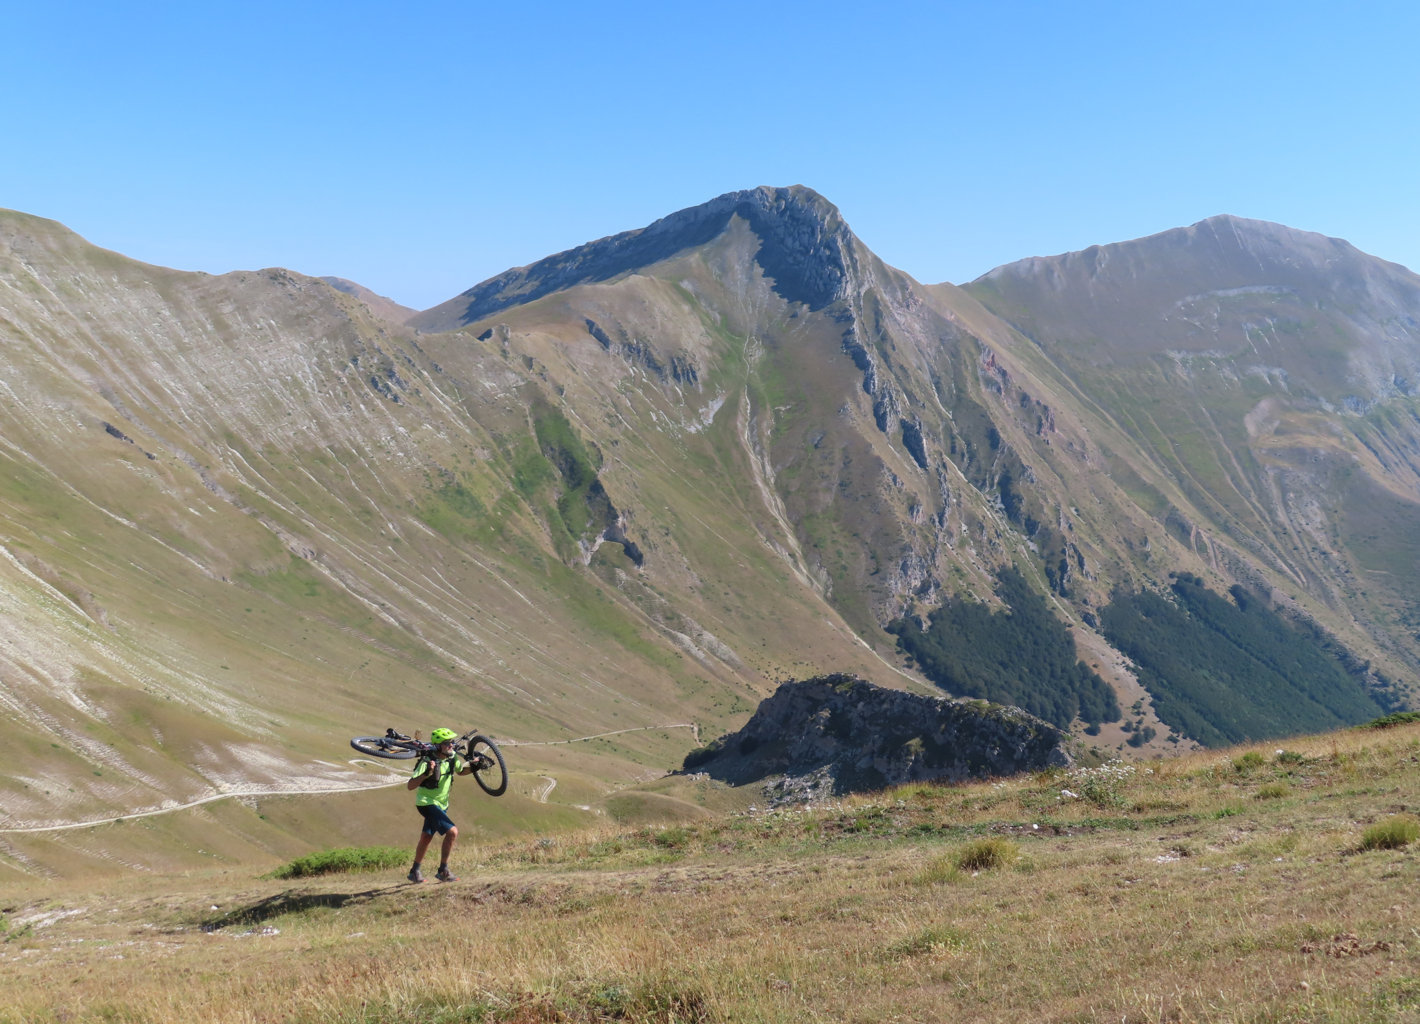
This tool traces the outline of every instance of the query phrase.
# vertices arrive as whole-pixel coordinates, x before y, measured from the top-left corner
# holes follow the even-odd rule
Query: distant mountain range
[[[921,284],[877,259],[822,196],[801,187],[746,190],[503,274],[417,314],[349,282],[272,269],[213,276],[147,266],[92,246],[54,222],[0,212],[0,711],[20,755],[0,778],[0,828],[115,815],[244,787],[343,787],[360,776],[342,752],[347,736],[387,725],[467,724],[520,744],[522,768],[575,773],[593,795],[677,765],[696,740],[737,728],[781,680],[845,672],[922,695],[942,694],[887,628],[964,600],[1007,614],[997,587],[1012,566],[1073,638],[1079,658],[1116,693],[1123,719],[1073,723],[1077,737],[1104,750],[1163,750],[1209,738],[1231,711],[1192,699],[1110,641],[1107,612],[1121,595],[1177,600],[1176,579],[1291,627],[1344,669],[1316,702],[1344,720],[1409,701],[1420,657],[1420,277],[1335,239],[1227,216],[1142,239],[1003,266],[964,286]]]

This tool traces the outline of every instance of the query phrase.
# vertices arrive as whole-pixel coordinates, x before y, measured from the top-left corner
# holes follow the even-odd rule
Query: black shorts
[[[417,810],[423,815],[425,822],[422,832],[431,836],[437,834],[442,835],[446,834],[456,826],[448,816],[445,810],[433,804],[417,806]]]

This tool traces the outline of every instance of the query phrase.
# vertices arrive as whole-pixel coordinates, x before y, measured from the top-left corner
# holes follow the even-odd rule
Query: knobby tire
[[[490,796],[499,796],[506,792],[508,781],[508,774],[503,756],[497,746],[488,738],[480,734],[475,734],[468,740],[466,757],[470,759],[479,754],[491,759],[494,765],[474,771],[474,778],[478,785]]]
[[[418,756],[419,751],[400,745],[396,745],[384,737],[365,736],[351,738],[350,743],[353,748],[362,753],[382,758],[397,759],[410,759]]]

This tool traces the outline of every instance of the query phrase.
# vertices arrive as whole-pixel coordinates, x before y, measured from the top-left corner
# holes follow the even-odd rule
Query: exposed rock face
[[[581,284],[605,281],[704,245],[721,234],[735,215],[745,219],[762,243],[755,258],[782,297],[819,309],[838,297],[846,276],[850,233],[835,207],[810,189],[796,186],[788,188],[762,188],[728,193],[702,205],[674,213],[646,227],[595,241],[497,276],[407,321],[422,331],[452,330],[513,306]]]
[[[982,701],[933,698],[878,687],[854,676],[837,674],[782,684],[741,730],[727,735],[687,757],[684,767],[737,785],[763,781],[773,802],[803,801],[917,781],[982,779],[1070,765],[1063,732],[1019,709]]]

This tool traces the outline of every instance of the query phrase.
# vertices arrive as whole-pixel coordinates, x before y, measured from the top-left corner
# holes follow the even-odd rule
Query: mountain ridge
[[[965,286],[922,285],[874,256],[819,194],[800,188],[747,190],[498,276],[402,325],[331,282],[278,269],[211,276],[148,267],[21,217],[0,243],[0,378],[13,400],[0,413],[0,674],[6,715],[36,766],[0,781],[7,813],[29,822],[137,810],[231,786],[295,775],[333,786],[353,784],[369,769],[334,756],[349,735],[423,716],[476,724],[521,746],[523,778],[557,777],[589,807],[632,778],[679,763],[693,730],[731,731],[782,679],[845,672],[915,693],[941,695],[896,648],[886,624],[960,596],[992,605],[998,572],[1015,565],[1130,712],[1090,738],[1105,751],[1155,729],[1145,754],[1191,743],[1155,718],[1148,693],[1096,626],[1115,589],[1166,591],[1171,573],[1193,573],[1217,594],[1234,587],[1323,629],[1378,678],[1409,680],[1420,665],[1413,540],[1420,517],[1420,429],[1403,372],[1420,347],[1408,324],[1411,277],[1364,260],[1361,284],[1329,282],[1350,305],[1317,303],[1217,253],[1171,275],[1167,245],[1148,274],[1114,276],[1116,250],[1087,283],[1079,259],[1001,268]],[[625,738],[561,751],[552,744],[596,733]],[[1205,296],[1180,319],[1159,319],[1187,296]]]
[[[1378,329],[1386,339],[1413,349],[1420,328],[1413,312],[1420,300],[1420,274],[1361,252],[1343,240],[1260,221],[1221,216],[1140,239],[1049,257],[1037,257],[998,267],[965,286],[1028,335],[1042,343],[1063,342],[1080,345],[1109,332],[1101,329],[1101,318],[1124,318],[1122,326],[1136,342],[1152,337],[1188,352],[1223,346],[1229,352],[1260,341],[1267,325],[1266,297],[1304,296],[1321,311],[1331,306],[1337,326],[1357,336]],[[1218,303],[1246,304],[1255,295],[1256,321],[1228,324]],[[1352,307],[1375,309],[1378,316],[1370,322],[1351,322],[1343,312]],[[1006,311],[1011,304],[1032,309],[1028,318]],[[1150,269],[1165,265],[1171,269],[1167,282]],[[1100,290],[1110,296],[1111,308],[1095,298]],[[1416,367],[1407,361],[1403,373],[1413,379]],[[1289,309],[1298,322],[1304,310]],[[1041,328],[1038,319],[1049,319],[1049,329]]]

